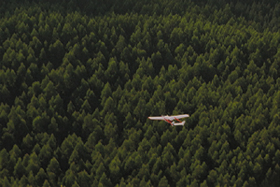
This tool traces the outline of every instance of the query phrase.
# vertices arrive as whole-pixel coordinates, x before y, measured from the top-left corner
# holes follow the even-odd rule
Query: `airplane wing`
[[[152,117],[148,117],[148,119],[153,120],[164,120],[164,117],[160,116],[154,116]]]
[[[168,116],[174,119],[179,119],[189,117],[189,114],[181,114],[183,115],[178,115]]]
[[[177,120],[183,118],[189,117],[189,114],[181,114],[183,115],[179,115],[167,116],[153,116],[147,117],[151,120],[172,120],[170,121],[174,120]]]

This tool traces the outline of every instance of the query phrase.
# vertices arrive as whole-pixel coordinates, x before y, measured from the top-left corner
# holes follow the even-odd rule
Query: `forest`
[[[261,186],[280,187],[280,44],[280,3],[275,0],[268,1],[258,0],[243,1],[235,0],[229,2],[225,0],[155,0],[151,1],[121,0],[47,0],[2,0],[0,6],[0,186],[7,187],[17,186],[114,187],[181,187],[232,186],[239,187]],[[189,113],[184,126],[173,127],[163,121],[152,121],[146,118],[153,115],[171,115]]]

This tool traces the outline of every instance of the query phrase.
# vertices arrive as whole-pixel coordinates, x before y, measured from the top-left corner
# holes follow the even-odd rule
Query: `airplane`
[[[187,114],[181,114],[183,115],[179,115],[167,116],[169,115],[163,116],[152,116],[148,117],[148,119],[153,120],[163,120],[168,123],[172,125],[173,126],[184,126],[185,122],[186,121],[182,121],[178,119],[189,117],[189,115]],[[174,120],[178,121],[180,123],[175,123]]]

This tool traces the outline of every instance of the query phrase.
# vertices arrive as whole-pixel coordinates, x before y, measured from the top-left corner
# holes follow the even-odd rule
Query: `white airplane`
[[[178,119],[189,117],[189,115],[187,114],[182,114],[182,115],[164,116],[154,116],[148,117],[148,119],[153,120],[162,120],[166,121],[166,122],[171,124],[173,126],[180,126],[178,125],[184,126],[185,122],[186,121],[182,121]],[[178,121],[180,123],[175,123],[174,120]]]

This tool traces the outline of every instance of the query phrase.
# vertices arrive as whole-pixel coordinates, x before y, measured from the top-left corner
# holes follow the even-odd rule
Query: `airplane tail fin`
[[[173,123],[174,126],[184,126],[185,122],[185,121],[180,122],[182,123]]]

